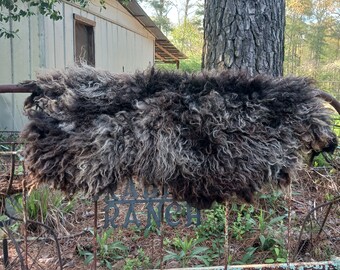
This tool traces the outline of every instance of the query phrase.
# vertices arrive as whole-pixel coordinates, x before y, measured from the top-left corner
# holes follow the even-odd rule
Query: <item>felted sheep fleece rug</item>
[[[86,66],[81,66],[46,72],[33,81],[27,81],[23,84],[33,89],[32,95],[25,101],[25,112],[30,120],[21,135],[26,144],[24,151],[25,162],[31,177],[38,183],[46,183],[70,193],[80,191],[92,196],[114,191],[131,177],[137,178],[144,186],[167,185],[175,200],[183,200],[198,208],[209,208],[214,201],[221,202],[235,196],[250,203],[254,193],[268,182],[282,186],[288,184],[301,166],[305,156],[312,152],[333,151],[337,146],[337,140],[331,125],[331,110],[326,108],[311,80],[304,78],[274,78],[262,76],[253,77],[227,72],[205,72],[194,74],[171,72],[151,69],[133,74],[116,74]]]

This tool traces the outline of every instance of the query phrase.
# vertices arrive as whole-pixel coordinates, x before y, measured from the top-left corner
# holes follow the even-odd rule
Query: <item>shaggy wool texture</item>
[[[51,71],[38,76],[37,80],[24,83],[34,89],[33,94],[26,99],[25,110],[31,121],[22,132],[22,138],[26,141],[25,160],[30,174],[38,182],[48,183],[69,193],[82,191],[91,196],[113,191],[129,178],[136,177],[145,185],[167,185],[175,200],[183,200],[199,208],[209,208],[214,201],[220,202],[230,199],[234,195],[250,203],[254,193],[267,183],[287,185],[300,167],[304,154],[311,151],[334,150],[337,142],[331,128],[330,113],[324,106],[323,101],[317,97],[316,90],[309,79],[291,77],[276,79],[262,76],[251,78],[241,74],[231,74],[227,72],[191,74],[150,70],[131,75],[110,73],[86,66]]]

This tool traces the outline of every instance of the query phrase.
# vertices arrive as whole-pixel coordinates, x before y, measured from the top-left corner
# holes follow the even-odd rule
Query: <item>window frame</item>
[[[83,25],[83,26],[92,28],[92,48],[91,53],[93,57],[90,57],[90,59],[92,58],[93,60],[89,63],[86,64],[90,65],[95,66],[95,30],[96,22],[87,18],[84,17],[77,14],[73,14],[73,29],[74,29],[73,33],[73,37],[74,43],[73,41],[74,49],[74,59],[75,63],[79,63],[79,59],[77,59],[77,40],[76,35],[77,37],[76,29],[76,25],[78,24]]]

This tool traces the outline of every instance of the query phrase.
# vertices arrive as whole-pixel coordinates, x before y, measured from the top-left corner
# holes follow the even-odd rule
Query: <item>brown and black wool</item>
[[[37,80],[24,83],[35,90],[25,103],[25,111],[31,121],[22,132],[22,138],[26,141],[25,160],[31,176],[38,182],[48,183],[67,192],[82,191],[91,196],[116,190],[119,185],[135,175],[144,185],[167,185],[176,200],[183,200],[196,207],[207,208],[215,201],[222,202],[234,195],[250,202],[253,194],[268,182],[286,186],[299,168],[305,152],[331,150],[336,147],[336,137],[331,128],[330,111],[326,109],[311,81],[307,79],[290,77],[277,79],[261,76],[251,78],[241,74],[207,72],[192,74],[150,70],[133,74],[115,74],[84,66],[51,71],[38,76]]]

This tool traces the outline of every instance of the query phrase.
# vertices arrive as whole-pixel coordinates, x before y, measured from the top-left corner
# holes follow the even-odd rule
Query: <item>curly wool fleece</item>
[[[89,195],[98,195],[108,191],[115,191],[119,185],[134,176],[145,185],[167,185],[175,200],[183,200],[199,208],[209,208],[214,201],[222,202],[234,195],[249,202],[256,191],[269,182],[281,185],[287,185],[300,166],[303,153],[311,151],[333,150],[336,146],[336,138],[331,129],[329,112],[323,105],[323,101],[317,97],[316,90],[308,79],[290,77],[277,79],[262,76],[253,78],[228,72],[191,74],[150,70],[130,75],[97,70],[87,65],[52,71],[38,77],[36,81],[24,82],[35,90],[25,103],[25,111],[31,120],[22,133],[22,137],[26,141],[25,160],[31,175],[38,183],[44,182],[70,193],[81,190]]]

